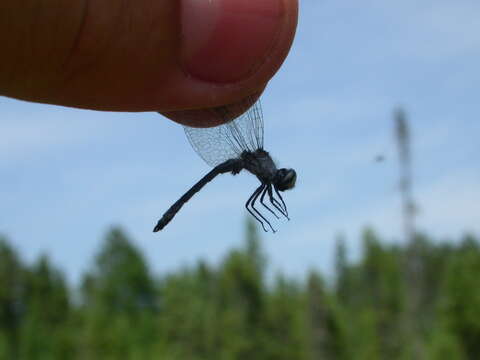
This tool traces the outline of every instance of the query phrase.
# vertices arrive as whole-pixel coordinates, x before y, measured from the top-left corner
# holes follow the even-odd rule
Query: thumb
[[[0,39],[5,51],[0,60],[0,94],[32,101],[102,110],[129,111],[158,111],[167,113],[170,118],[183,123],[188,122],[189,111],[196,112],[199,126],[208,125],[208,117],[202,118],[203,109],[234,103],[253,94],[259,94],[284,60],[293,40],[297,18],[297,0],[101,0],[52,0],[48,2],[37,0],[3,0],[0,6]]]

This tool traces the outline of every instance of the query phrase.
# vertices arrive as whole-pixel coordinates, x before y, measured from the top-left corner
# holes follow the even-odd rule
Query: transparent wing
[[[245,150],[250,151],[254,151],[257,149],[263,149],[263,139],[264,135],[263,114],[259,98],[247,111],[233,120],[220,126],[209,128],[196,128],[184,126],[185,133],[190,143],[194,149],[202,158],[206,163],[213,167],[229,159],[236,158]],[[229,118],[230,111],[225,108],[218,108],[218,116],[225,118]]]

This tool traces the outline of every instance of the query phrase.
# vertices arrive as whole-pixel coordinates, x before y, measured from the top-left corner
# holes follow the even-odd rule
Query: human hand
[[[121,111],[160,111],[173,120],[187,125],[202,126],[215,125],[217,120],[211,118],[211,108],[229,104],[235,105],[253,94],[259,95],[285,59],[294,36],[297,19],[297,0],[24,0],[2,0],[0,4],[0,94],[25,100],[91,109]]]

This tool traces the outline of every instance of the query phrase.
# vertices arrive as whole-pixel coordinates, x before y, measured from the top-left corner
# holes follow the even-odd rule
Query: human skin
[[[254,98],[260,95],[287,55],[293,39],[297,22],[297,0],[0,0],[0,95],[31,101],[98,110],[123,111],[159,111],[174,121],[193,126],[210,126],[219,124],[212,111],[215,107],[240,108],[246,98]]]

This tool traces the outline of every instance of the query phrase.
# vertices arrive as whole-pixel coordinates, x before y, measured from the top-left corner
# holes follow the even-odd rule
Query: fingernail
[[[162,115],[178,123],[192,127],[211,127],[223,124],[239,116],[247,110],[257,101],[261,94],[261,91],[241,99],[237,102],[216,107],[202,109],[186,110],[182,110],[167,112],[161,112]]]
[[[181,13],[182,37],[182,48],[181,52],[183,69],[190,75],[205,81],[224,83],[234,82],[248,78],[265,62],[274,46],[285,17],[282,0],[182,0]]]

